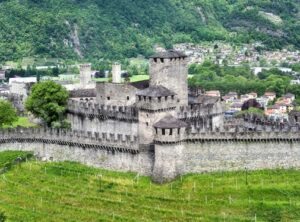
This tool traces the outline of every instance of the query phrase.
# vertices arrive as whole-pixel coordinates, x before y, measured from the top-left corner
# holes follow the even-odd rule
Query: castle
[[[256,131],[250,131],[244,127],[237,127],[232,130],[224,126],[223,113],[223,108],[219,98],[203,96],[188,88],[188,82],[187,57],[181,53],[173,50],[165,52],[160,52],[150,58],[150,81],[145,81],[134,83],[122,82],[120,64],[113,64],[112,82],[102,83],[97,83],[95,90],[74,94],[68,103],[68,118],[72,125],[72,131],[60,131],[52,129],[19,129],[0,131],[0,151],[9,149],[22,150],[31,150],[37,155],[48,160],[60,161],[69,160],[81,162],[85,164],[112,170],[137,172],[142,175],[151,176],[155,182],[169,181],[182,174],[233,170],[300,167],[300,136],[297,128],[279,129],[270,130],[263,127]],[[84,85],[88,83],[90,77],[84,77],[84,72],[82,77]]]

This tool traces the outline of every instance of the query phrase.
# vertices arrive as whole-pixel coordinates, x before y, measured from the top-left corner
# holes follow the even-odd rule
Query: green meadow
[[[10,162],[11,167],[5,171],[1,170],[0,181],[0,211],[7,217],[7,221],[273,221],[300,221],[300,171],[294,170],[266,170],[262,171],[200,174],[186,175],[170,183],[160,185],[152,183],[150,178],[131,173],[121,173],[97,169],[72,162],[54,163],[40,162],[34,158],[30,158],[30,154],[19,152],[1,152],[0,157],[0,170]]]
[[[11,126],[7,125],[4,125],[3,128],[10,128],[23,127],[25,128],[38,127],[37,125],[31,122],[30,121],[27,117],[18,117],[18,118]]]

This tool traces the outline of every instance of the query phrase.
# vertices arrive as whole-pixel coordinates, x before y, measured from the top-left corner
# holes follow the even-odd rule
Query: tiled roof
[[[169,115],[165,117],[161,119],[161,120],[154,124],[154,127],[159,128],[170,128],[168,129],[176,128],[187,127],[187,124],[184,122],[178,119],[171,115]]]
[[[137,93],[137,95],[144,96],[153,97],[157,97],[170,96],[175,95],[177,94],[168,89],[162,86],[149,86],[151,87],[141,90],[140,89]]]

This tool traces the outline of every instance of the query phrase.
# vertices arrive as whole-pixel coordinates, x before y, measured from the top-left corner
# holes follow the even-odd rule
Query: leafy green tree
[[[10,102],[2,100],[0,100],[0,127],[3,127],[3,125],[10,125],[17,120],[17,115],[16,111],[13,107]]]
[[[241,118],[244,116],[254,116],[263,117],[265,115],[263,110],[258,108],[256,108],[252,107],[248,109],[243,111],[238,112],[234,115],[236,116],[234,117]]]
[[[66,110],[67,102],[69,95],[66,89],[60,85],[52,81],[47,81],[35,84],[32,88],[30,96],[27,99],[25,105],[27,110],[43,120],[48,127],[61,128],[65,128],[69,126],[65,121],[65,114]]]
[[[6,217],[4,213],[0,211],[0,222],[5,222],[6,221]]]

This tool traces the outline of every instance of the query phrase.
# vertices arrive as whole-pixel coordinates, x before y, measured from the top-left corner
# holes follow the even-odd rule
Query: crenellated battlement
[[[91,64],[87,63],[89,64],[80,64],[79,67],[81,71],[86,70],[91,70]]]
[[[125,106],[113,106],[99,105],[99,104],[95,102],[93,98],[78,100],[69,99],[68,103],[68,107],[67,109],[68,113],[85,117],[91,118],[110,119],[114,119],[124,121],[137,122],[138,120],[138,112],[136,108],[135,107]]]
[[[202,143],[209,142],[251,142],[286,141],[300,141],[300,130],[299,126],[292,126],[285,128],[270,128],[267,126],[262,128],[258,131],[252,131],[242,127],[236,127],[233,131],[233,129],[228,130],[224,129],[223,131],[208,131],[206,132],[199,129],[194,128],[190,128],[186,129],[185,134],[181,136],[177,136],[181,140],[174,140],[174,143],[189,142],[194,142],[194,143],[198,142]],[[161,144],[168,143],[172,143],[169,138],[169,136],[165,136],[165,140],[163,136],[161,136],[156,139],[155,143]],[[166,135],[169,135],[169,131],[166,131]]]
[[[134,136],[122,134],[116,134],[98,133],[86,132],[70,131],[53,129],[43,128],[18,128],[12,129],[0,130],[0,144],[9,143],[14,143],[19,142],[55,144],[62,145],[75,146],[83,148],[89,148],[111,150],[122,152],[138,153],[139,151],[138,146],[139,148],[138,138]]]
[[[223,110],[221,106],[222,105],[210,104],[197,104],[197,105],[192,107],[190,106],[180,107],[178,114],[178,118],[184,120],[194,119],[201,118],[206,117],[204,118],[211,117],[221,115],[223,115]]]

